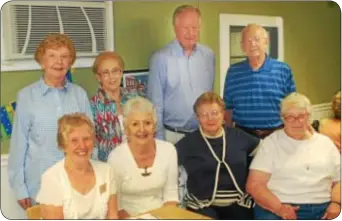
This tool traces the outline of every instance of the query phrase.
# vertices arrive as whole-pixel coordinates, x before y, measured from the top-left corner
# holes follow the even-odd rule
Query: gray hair
[[[190,11],[195,12],[197,13],[199,17],[201,17],[201,13],[199,9],[191,5],[181,5],[179,6],[174,10],[173,15],[173,25],[175,25],[175,22],[178,15],[186,11]]]
[[[153,105],[148,99],[138,96],[137,96],[127,101],[123,108],[123,114],[124,122],[126,122],[129,115],[133,113],[145,113],[152,114],[152,117],[155,124],[157,123],[157,117],[156,110]]]
[[[282,116],[287,113],[287,111],[291,108],[306,109],[309,115],[309,123],[313,122],[312,121],[311,116],[312,118],[312,105],[310,101],[306,96],[302,94],[297,92],[293,92],[284,98],[281,102],[281,114]]]

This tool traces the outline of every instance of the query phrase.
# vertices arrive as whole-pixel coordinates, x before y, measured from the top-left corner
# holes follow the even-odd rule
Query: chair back
[[[27,208],[26,212],[28,220],[29,219],[41,219],[41,210],[40,205],[35,205],[29,208]]]

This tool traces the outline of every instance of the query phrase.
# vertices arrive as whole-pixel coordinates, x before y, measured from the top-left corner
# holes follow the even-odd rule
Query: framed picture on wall
[[[149,70],[147,69],[143,69],[141,70],[130,70],[124,71],[123,78],[123,84],[122,86],[127,90],[131,92],[137,92],[141,95],[145,97],[146,97],[147,93],[147,89],[148,77]]]

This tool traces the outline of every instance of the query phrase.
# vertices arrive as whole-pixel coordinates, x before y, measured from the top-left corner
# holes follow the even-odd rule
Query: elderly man
[[[283,126],[279,113],[280,101],[286,96],[296,90],[295,85],[290,67],[286,64],[280,61],[271,58],[266,52],[267,46],[269,42],[268,34],[264,28],[255,24],[250,24],[243,29],[241,43],[242,48],[248,59],[232,65],[228,70],[225,81],[224,92],[224,99],[226,107],[226,114],[225,119],[228,125],[233,125],[234,122],[236,126],[247,132],[260,138],[264,138],[270,134],[275,130]]]
[[[180,139],[187,133],[191,132],[198,128],[198,123],[192,108],[195,101],[203,92],[212,91],[215,72],[215,58],[212,50],[202,45],[197,43],[201,24],[201,14],[198,8],[188,5],[183,5],[176,8],[173,15],[173,23],[176,39],[171,42],[163,48],[153,54],[150,61],[150,70],[148,82],[148,97],[156,107],[158,119],[157,132],[157,138],[166,140],[172,143],[176,143]]]

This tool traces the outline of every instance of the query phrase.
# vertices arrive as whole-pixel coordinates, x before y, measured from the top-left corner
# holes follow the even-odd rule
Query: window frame
[[[2,10],[1,17],[1,72],[21,71],[34,70],[40,70],[42,66],[35,61],[33,57],[28,59],[27,58],[19,59],[14,59],[12,60],[6,59],[6,50],[4,46],[5,45],[4,32],[4,26],[3,24],[5,16],[9,16],[7,12]],[[104,49],[114,51],[114,26],[113,5],[113,1],[104,1],[106,13],[105,24],[107,35],[108,41],[106,42],[108,46]],[[76,58],[75,62],[72,67],[75,68],[87,68],[92,66],[95,56],[93,55],[88,57],[82,57]],[[48,2],[36,1],[32,1],[28,2],[24,1],[13,1],[5,3],[13,5],[20,4],[37,4],[45,6],[49,5],[50,6],[60,5],[63,1],[52,1]],[[80,2],[74,3],[76,2],[67,2],[68,6],[79,6]],[[95,2],[84,2],[86,5],[83,6],[88,6],[92,4],[100,4]]]

